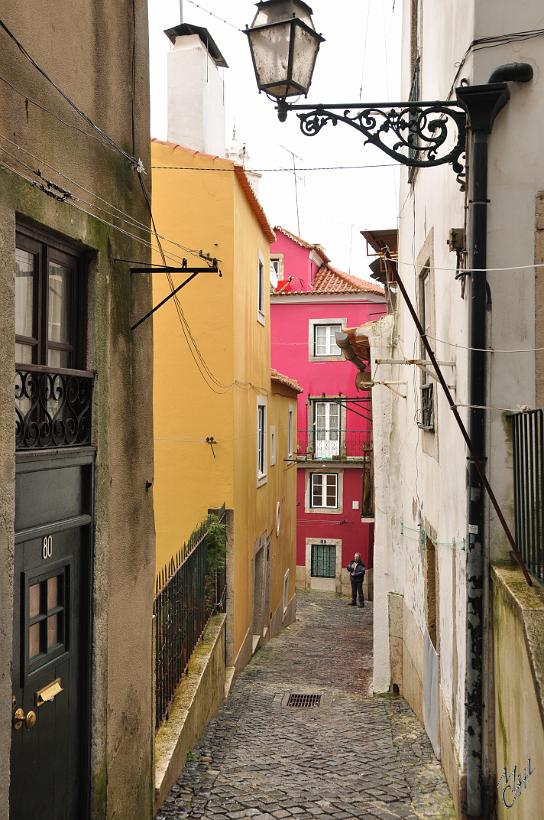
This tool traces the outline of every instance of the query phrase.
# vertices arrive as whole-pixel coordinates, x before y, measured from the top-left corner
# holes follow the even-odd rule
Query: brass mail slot
[[[53,701],[58,694],[64,691],[61,685],[61,679],[60,677],[55,680],[35,693],[36,705],[38,708],[46,703]]]

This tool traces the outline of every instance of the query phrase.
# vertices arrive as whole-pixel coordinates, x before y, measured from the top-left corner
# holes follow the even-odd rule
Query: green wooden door
[[[16,534],[15,556],[11,774],[10,793],[10,820],[84,820],[87,816],[89,734],[88,729],[89,601],[91,514],[84,509],[90,505],[90,471],[83,465],[59,466],[52,460],[49,469],[28,469],[17,476],[18,525],[23,525]],[[40,524],[30,506],[40,511],[50,510],[51,521]]]

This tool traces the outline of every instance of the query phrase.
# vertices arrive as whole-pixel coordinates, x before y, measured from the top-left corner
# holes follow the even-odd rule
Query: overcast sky
[[[380,164],[392,161],[375,148],[364,146],[362,135],[345,125],[328,126],[316,137],[301,135],[296,117],[292,113],[285,124],[279,123],[273,102],[258,94],[246,36],[237,30],[252,22],[256,6],[249,0],[198,0],[198,6],[189,0],[184,0],[184,21],[207,27],[230,66],[225,71],[227,114],[227,145],[235,125],[238,140],[246,144],[252,168],[283,168],[292,166],[292,157],[284,148],[294,152],[300,167]],[[401,0],[312,0],[316,29],[326,38],[319,55],[308,101],[334,103],[395,100],[399,98],[399,54]],[[300,172],[298,185],[300,233],[306,240],[322,244],[336,267],[367,278],[369,273],[364,241],[360,229],[395,227],[398,208],[398,170],[393,167],[369,169]],[[151,78],[151,136],[166,139],[166,56],[171,44],[162,31],[180,22],[180,0],[149,0]],[[263,172],[258,194],[270,222],[298,233],[293,173]],[[204,8],[229,21],[230,26],[205,12]]]

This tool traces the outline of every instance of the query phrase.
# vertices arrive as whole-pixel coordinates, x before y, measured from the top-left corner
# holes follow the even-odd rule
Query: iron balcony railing
[[[94,373],[87,371],[69,370],[26,364],[15,367],[15,416],[16,450],[23,450],[69,447],[87,445],[91,443],[92,402]]]
[[[209,516],[195,531],[167,566],[157,575],[153,613],[155,625],[154,635],[155,647],[155,719],[156,729],[167,717],[176,691],[186,671],[192,654],[211,616],[225,611],[226,593],[226,569],[224,560],[219,559],[209,540],[211,524],[226,524],[226,513],[224,505],[217,513]]]
[[[516,540],[526,567],[537,578],[544,584],[544,409],[512,414],[513,436],[514,505]]]
[[[369,430],[351,430],[332,428],[324,429],[298,430],[298,443],[297,460],[301,461],[314,460],[363,460],[368,457],[371,446]]]

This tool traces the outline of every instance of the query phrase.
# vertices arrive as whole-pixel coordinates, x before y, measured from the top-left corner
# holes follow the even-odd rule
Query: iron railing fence
[[[514,504],[516,540],[526,567],[537,578],[544,584],[544,409],[512,414],[513,436]]]
[[[41,449],[88,445],[91,441],[91,422],[93,386],[95,374],[88,371],[69,370],[29,364],[17,366],[15,373],[15,426],[17,450]]]
[[[209,538],[211,523],[226,524],[226,511],[224,506],[216,513],[210,515],[195,531],[171,561],[157,574],[153,614],[155,623],[155,724],[157,729],[167,717],[177,688],[188,667],[190,658],[211,616],[225,610],[226,588],[226,572],[225,561],[217,561],[212,554]]]
[[[331,427],[322,429],[298,430],[298,445],[297,460],[329,460],[356,459],[363,460],[368,457],[371,449],[371,433],[370,428],[366,430],[340,429]]]

